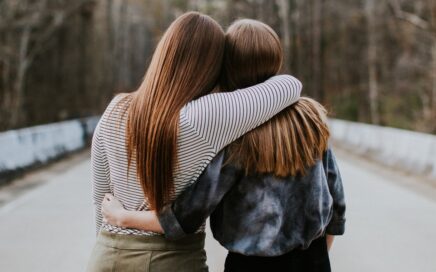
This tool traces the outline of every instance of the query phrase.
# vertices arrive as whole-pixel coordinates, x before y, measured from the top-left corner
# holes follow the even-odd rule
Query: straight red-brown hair
[[[177,138],[179,130],[179,113],[183,106],[192,100],[211,91],[217,83],[222,64],[225,37],[222,28],[211,17],[195,12],[190,12],[181,16],[170,25],[158,44],[144,79],[138,90],[130,95],[131,103],[127,111],[128,115],[127,132],[127,149],[130,166],[132,159],[136,160],[137,175],[145,195],[148,199],[152,209],[160,210],[164,204],[168,202],[173,191],[174,172],[177,166]]]
[[[326,111],[323,106],[314,100],[303,96],[298,102],[287,108],[259,127],[247,133],[229,146],[226,163],[231,163],[245,170],[246,175],[253,173],[269,173],[280,177],[300,175],[306,174],[307,169],[321,159],[324,152],[327,148],[329,135],[327,123]],[[230,91],[259,83],[278,73],[282,65],[283,55],[281,44],[278,36],[269,26],[259,21],[245,19],[237,21],[230,26],[226,34],[226,46],[221,84],[224,90]]]

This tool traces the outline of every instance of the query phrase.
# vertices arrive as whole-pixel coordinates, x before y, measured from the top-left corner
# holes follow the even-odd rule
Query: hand
[[[111,225],[122,227],[126,227],[124,225],[124,219],[127,211],[124,208],[120,201],[112,195],[110,194],[105,194],[104,198],[101,205],[101,210],[104,220]]]
[[[327,235],[326,238],[327,248],[329,252],[331,248],[334,240],[335,236],[331,235]]]

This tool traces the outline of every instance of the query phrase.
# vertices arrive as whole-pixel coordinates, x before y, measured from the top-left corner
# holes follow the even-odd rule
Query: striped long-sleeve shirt
[[[300,80],[288,75],[279,75],[271,78],[263,83],[247,88],[225,93],[216,93],[204,96],[185,105],[181,110],[180,114],[177,156],[178,164],[174,174],[174,198],[195,181],[210,162],[220,150],[247,132],[263,123],[285,108],[298,100],[302,86]],[[93,198],[95,207],[97,232],[101,229],[114,233],[141,235],[157,235],[156,233],[133,229],[127,229],[114,226],[102,222],[101,205],[105,193],[110,193],[117,197],[127,210],[149,210],[149,204],[143,193],[136,174],[136,164],[133,159],[128,173],[128,160],[126,146],[126,125],[127,117],[125,113],[130,103],[128,99],[121,100],[120,96],[116,96],[110,103],[96,128],[93,139],[91,156],[93,177]],[[203,226],[200,231],[204,230]]]

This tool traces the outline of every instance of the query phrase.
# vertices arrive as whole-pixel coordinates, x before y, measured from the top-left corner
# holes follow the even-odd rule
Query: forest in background
[[[0,0],[0,131],[46,123],[100,114],[115,93],[135,90],[142,78],[155,45],[162,33],[174,18],[189,10],[197,10],[210,15],[226,28],[236,18],[256,18],[272,26],[282,39],[286,57],[284,72],[293,74],[304,83],[304,94],[315,98],[325,104],[336,118],[396,127],[436,134],[436,1],[430,0],[204,0]]]

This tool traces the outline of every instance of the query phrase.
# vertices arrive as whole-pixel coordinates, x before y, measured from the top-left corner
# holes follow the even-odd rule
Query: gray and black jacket
[[[225,150],[218,154],[208,166],[196,182],[179,195],[173,203],[167,205],[159,214],[159,220],[167,238],[176,239],[195,232],[209,216],[213,235],[224,247],[230,251],[252,256],[278,256],[297,248],[306,249],[314,239],[326,234],[337,235],[343,235],[345,227],[345,206],[344,193],[340,174],[333,151],[329,148],[325,153],[322,160],[308,170],[305,176],[294,176],[282,178],[267,174],[254,174],[246,176],[243,170],[231,165],[223,165],[225,158]]]

